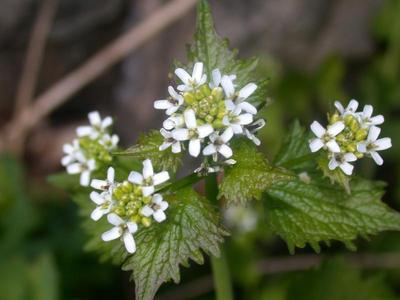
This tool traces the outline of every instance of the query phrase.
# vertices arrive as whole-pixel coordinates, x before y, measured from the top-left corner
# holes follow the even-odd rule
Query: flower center
[[[197,121],[199,125],[206,124],[211,124],[215,128],[223,128],[222,121],[223,117],[227,114],[227,112],[223,95],[223,90],[219,87],[213,88],[215,89],[210,89],[208,85],[204,84],[195,90],[188,92],[184,93],[184,100],[188,107],[193,109],[196,115]]]
[[[98,139],[94,140],[93,140],[88,137],[83,137],[79,139],[79,143],[80,147],[84,153],[85,157],[87,157],[93,159],[97,162],[107,164],[111,162],[112,161],[112,157],[109,152],[105,145],[101,144]]]
[[[151,219],[147,217],[142,216],[140,212],[143,207],[151,202],[151,196],[143,196],[142,187],[138,185],[132,183],[128,181],[124,181],[116,186],[113,192],[113,197],[116,203],[113,207],[113,212],[122,218],[130,219],[132,222],[139,223],[147,227],[151,224]]]

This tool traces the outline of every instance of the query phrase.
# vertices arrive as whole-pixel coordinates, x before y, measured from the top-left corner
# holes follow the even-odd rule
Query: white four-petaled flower
[[[154,103],[154,108],[159,109],[166,110],[166,115],[171,115],[177,111],[180,107],[183,104],[184,100],[183,96],[176,92],[174,88],[171,86],[169,86],[168,89],[170,96],[168,99],[158,100],[157,99]]]
[[[196,119],[195,112],[191,109],[187,109],[184,113],[184,117],[186,128],[179,128],[172,131],[172,135],[175,140],[180,141],[184,141],[189,140],[189,152],[193,157],[197,157],[200,153],[201,147],[201,141],[212,133],[214,129],[210,124],[198,125]]]
[[[360,142],[357,146],[357,150],[361,153],[369,154],[374,160],[377,165],[381,165],[383,164],[383,160],[381,156],[379,155],[377,151],[385,150],[391,147],[392,146],[390,138],[384,138],[378,139],[381,129],[375,126],[371,126],[369,132],[367,139],[363,142]]]
[[[370,126],[380,125],[384,122],[384,118],[383,115],[379,115],[372,117],[373,109],[374,108],[370,105],[365,105],[363,111],[358,115],[360,119],[360,124],[361,122],[362,127],[367,128],[372,127]]]
[[[83,186],[88,186],[90,182],[91,173],[96,169],[96,162],[93,158],[88,160],[82,155],[78,155],[77,158],[77,162],[68,165],[66,169],[68,174],[80,174],[80,184]]]
[[[237,92],[235,92],[235,88],[232,80],[230,76],[224,75],[221,80],[221,84],[223,88],[225,93],[226,99],[225,103],[228,110],[233,111],[237,106],[246,112],[254,115],[257,114],[257,110],[251,103],[244,101],[251,95],[252,95],[257,88],[257,85],[253,83],[249,83]]]
[[[95,111],[89,113],[88,116],[90,124],[90,126],[81,126],[77,128],[76,132],[79,137],[88,136],[92,139],[96,139],[99,135],[103,134],[109,126],[111,126],[113,122],[112,118],[108,116],[102,120],[100,116],[99,112]]]
[[[191,75],[185,70],[181,68],[175,69],[175,73],[182,82],[184,84],[178,85],[177,89],[180,91],[185,92],[191,91],[202,85],[206,83],[207,79],[207,75],[203,73],[203,63],[199,62],[198,62],[194,64],[192,75]]]
[[[220,135],[214,132],[214,133],[209,136],[211,143],[204,148],[203,151],[203,155],[207,156],[212,155],[215,162],[217,159],[217,153],[219,153],[225,157],[226,158],[227,158],[231,157],[233,153],[231,148],[227,145],[229,141],[230,141],[234,134],[232,128],[229,127],[221,134]]]
[[[138,227],[136,223],[130,221],[126,221],[121,218],[116,214],[112,213],[107,215],[107,219],[110,224],[114,225],[113,228],[103,233],[101,237],[105,242],[109,241],[114,240],[120,237],[124,243],[126,250],[130,253],[134,253],[136,250],[136,246],[133,234],[137,231]]]
[[[165,201],[163,201],[163,197],[159,194],[154,194],[152,198],[152,200],[150,204],[146,205],[142,208],[140,213],[144,216],[148,217],[152,216],[158,223],[163,222],[166,218],[166,216],[164,212],[168,207],[168,203]]]
[[[253,115],[249,113],[242,113],[242,109],[240,107],[236,107],[229,115],[224,117],[222,121],[225,126],[230,127],[231,127],[235,135],[236,134],[242,134],[243,132],[243,127],[252,123],[253,121]]]
[[[155,186],[159,185],[165,182],[169,179],[169,175],[167,171],[163,171],[158,173],[154,173],[152,163],[150,159],[146,159],[143,163],[143,174],[139,173],[140,172],[133,171],[129,174],[128,181],[135,184],[141,185],[142,189],[143,196],[149,196],[155,192]]]
[[[345,127],[344,123],[340,121],[328,126],[326,130],[319,122],[315,121],[310,126],[313,133],[318,137],[310,141],[310,150],[313,152],[319,151],[321,148],[325,148],[334,153],[340,153],[340,148],[338,144],[335,139],[335,138]]]
[[[334,105],[340,114],[342,116],[351,115],[355,115],[357,109],[359,104],[355,99],[352,99],[349,103],[347,107],[345,109],[343,106],[339,101],[335,101]]]
[[[181,151],[181,143],[173,138],[172,132],[170,131],[168,131],[163,128],[160,131],[161,135],[164,137],[164,141],[162,145],[159,146],[159,150],[162,151],[170,147],[171,147],[173,153],[180,153]]]
[[[328,165],[329,169],[332,170],[336,169],[338,167],[347,175],[351,175],[353,171],[354,166],[349,163],[357,160],[357,157],[352,153],[344,153],[346,154],[338,153],[333,153]]]

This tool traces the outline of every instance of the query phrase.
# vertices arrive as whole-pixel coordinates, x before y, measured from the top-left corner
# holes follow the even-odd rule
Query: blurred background
[[[135,291],[128,274],[107,263],[99,263],[96,256],[83,250],[85,237],[79,225],[76,206],[65,193],[47,183],[46,176],[60,170],[61,146],[73,138],[75,128],[86,121],[87,112],[94,110],[115,117],[116,129],[125,147],[133,144],[139,133],[162,125],[162,112],[153,109],[153,101],[165,96],[171,64],[175,58],[185,62],[185,44],[191,41],[195,26],[195,12],[193,7],[175,18],[170,26],[163,26],[129,54],[124,56],[55,106],[52,110],[30,123],[30,115],[45,110],[41,107],[32,110],[37,99],[72,71],[80,67],[97,52],[111,44],[117,37],[158,13],[163,6],[174,0],[2,0],[0,7],[0,209],[0,300],[29,299],[41,300],[64,299],[132,299]],[[376,113],[383,114],[387,120],[382,129],[383,135],[392,137],[394,147],[384,153],[385,163],[379,170],[368,160],[358,166],[358,173],[368,178],[388,181],[388,189],[383,201],[400,211],[400,145],[397,141],[400,129],[400,0],[211,0],[218,32],[229,39],[233,47],[240,49],[240,56],[246,57],[255,55],[260,57],[259,75],[270,77],[270,105],[263,110],[268,125],[262,131],[262,149],[268,157],[273,158],[291,122],[297,117],[305,127],[314,119],[322,121],[336,99],[346,103],[352,98],[374,106]],[[384,299],[400,299],[400,233],[384,233],[368,241],[358,240],[358,253],[349,253],[344,246],[335,243],[318,256],[309,248],[299,250],[295,256],[290,256],[285,244],[265,227],[258,206],[245,209],[230,209],[226,215],[226,225],[236,232],[227,245],[237,299]],[[182,268],[182,285],[165,284],[157,295],[159,299],[214,299],[210,267],[208,262],[203,266],[192,265],[191,270]],[[56,98],[66,90],[56,89],[47,98]],[[20,131],[17,127],[26,121],[28,129]],[[72,80],[67,87],[76,83]]]

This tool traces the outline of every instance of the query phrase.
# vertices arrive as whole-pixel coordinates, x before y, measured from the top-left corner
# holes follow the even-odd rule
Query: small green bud
[[[338,113],[334,113],[329,119],[330,119],[330,124],[333,124],[339,121],[340,121],[340,117]]]
[[[203,84],[205,85],[202,85],[199,89],[204,97],[208,96],[209,94],[210,96],[211,91],[208,85],[207,84]]]
[[[151,224],[151,219],[147,217],[143,217],[141,220],[142,225],[146,227],[149,227]]]
[[[365,129],[361,129],[357,131],[355,135],[355,139],[358,141],[360,141],[365,140],[368,134],[367,130]]]
[[[212,123],[214,119],[211,115],[207,115],[205,118],[205,121],[208,123]]]
[[[351,143],[346,146],[347,151],[352,153],[356,152],[357,148],[355,143]]]
[[[211,95],[216,99],[222,99],[223,97],[223,92],[222,88],[218,87],[216,88],[215,88],[211,91]]]
[[[187,104],[191,105],[196,102],[195,96],[192,94],[194,93],[186,92],[183,94],[184,100]]]

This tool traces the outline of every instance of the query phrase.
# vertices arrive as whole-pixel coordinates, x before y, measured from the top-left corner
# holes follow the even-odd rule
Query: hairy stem
[[[214,280],[216,295],[216,300],[232,300],[233,298],[232,286],[230,274],[228,265],[225,253],[223,246],[221,246],[221,253],[219,258],[211,256],[211,262]],[[210,174],[205,180],[205,185],[206,195],[210,202],[217,203],[218,188],[216,174]]]

